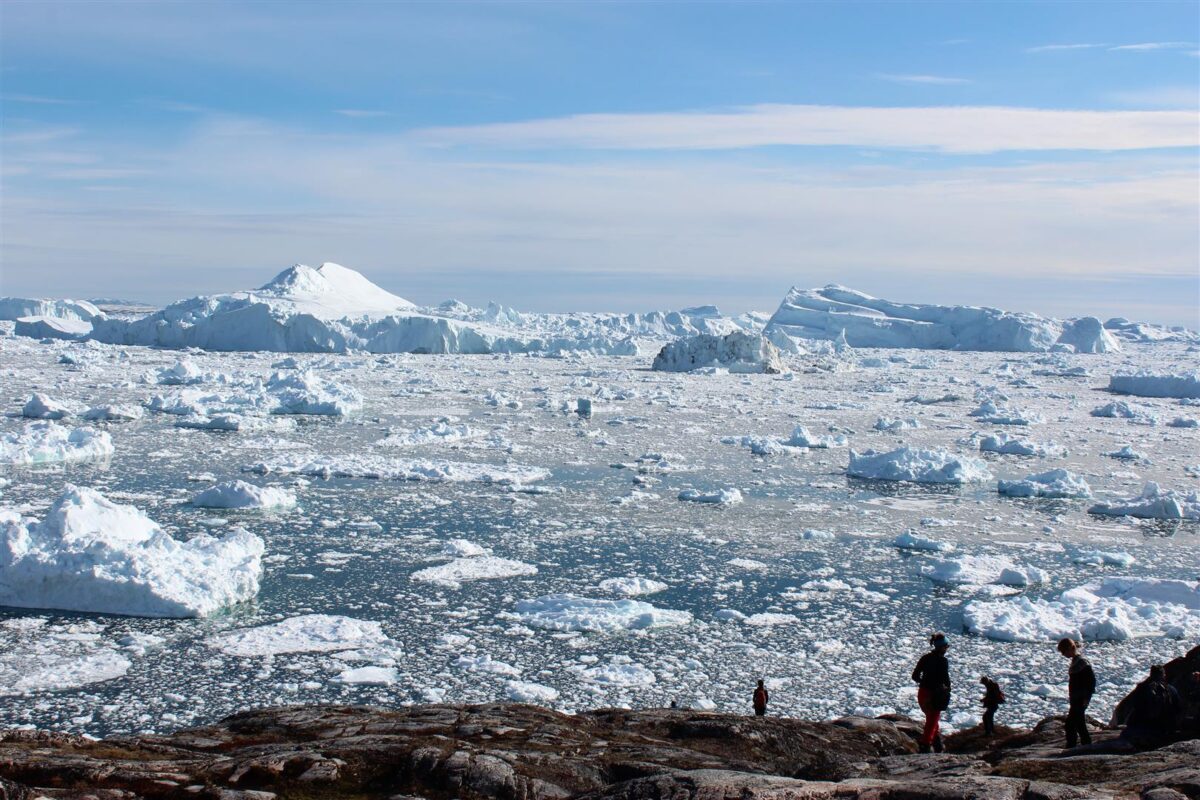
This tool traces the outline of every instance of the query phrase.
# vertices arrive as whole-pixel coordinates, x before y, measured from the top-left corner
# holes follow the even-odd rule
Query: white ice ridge
[[[383,633],[380,622],[365,621],[343,616],[319,614],[310,614],[286,619],[277,623],[256,627],[239,629],[211,637],[206,643],[210,646],[230,655],[245,657],[258,657],[300,652],[334,652],[387,644],[392,641]]]
[[[977,459],[937,450],[902,447],[888,452],[866,451],[861,453],[851,450],[847,472],[850,476],[866,479],[941,484],[960,484],[990,480],[992,476],[985,464]]]
[[[659,352],[653,362],[652,369],[659,371],[678,372],[688,372],[704,368],[721,368],[733,373],[759,373],[778,374],[786,370],[778,349],[764,337],[758,334],[738,331],[721,336],[702,334],[668,343]]]
[[[1108,390],[1116,393],[1146,397],[1183,398],[1200,398],[1200,371],[1176,374],[1161,374],[1142,371],[1130,374],[1115,374],[1111,375]]]
[[[1072,498],[1089,498],[1092,494],[1090,486],[1083,478],[1065,469],[1055,469],[1044,472],[1028,475],[1024,480],[998,480],[998,490],[999,494],[1015,497]]]
[[[1195,582],[1149,578],[1111,577],[1068,590],[1052,600],[1019,597],[1014,599],[969,602],[963,610],[964,624],[970,632],[996,640],[1029,642],[1052,641],[1065,637],[1078,639],[1122,641],[1140,637],[1167,637],[1194,641],[1200,637],[1200,584]]]
[[[537,574],[538,570],[535,566],[523,562],[487,555],[477,555],[468,557],[456,558],[449,562],[421,569],[413,573],[411,579],[418,581],[432,583],[456,589],[465,582],[497,579]]]
[[[86,428],[68,428],[52,422],[28,423],[22,431],[0,434],[0,464],[24,465],[61,462],[100,461],[110,457],[114,452],[111,436],[107,432]]]
[[[594,599],[568,594],[553,594],[530,600],[522,600],[517,603],[512,617],[524,624],[532,627],[560,631],[580,631],[606,633],[615,633],[687,625],[693,620],[690,612],[659,608],[649,603],[627,599],[616,600]]]
[[[830,285],[820,289],[792,288],[768,323],[765,332],[777,344],[789,338],[834,340],[842,336],[851,347],[867,347],[1037,352],[1058,349],[1092,353],[1114,352],[1120,349],[1118,342],[1094,317],[1062,322],[1029,313],[1007,312],[992,308],[897,303],[875,298],[842,286]]]
[[[253,598],[258,592],[264,543],[259,537],[238,528],[219,538],[199,533],[185,542],[174,539],[137,508],[113,503],[94,490],[70,486],[48,511],[43,522],[22,518],[13,511],[0,511],[0,605],[154,617],[203,617],[227,606]]]
[[[341,477],[412,481],[449,482],[475,482],[507,485],[522,484],[543,480],[550,477],[550,472],[544,468],[511,464],[495,464],[419,459],[405,459],[371,456],[316,456],[298,454],[277,456],[273,459],[242,467],[243,471],[261,474],[296,474],[327,479]]]
[[[1089,513],[1111,516],[1129,516],[1148,519],[1179,519],[1200,520],[1200,492],[1193,490],[1182,492],[1162,489],[1156,482],[1147,482],[1139,496],[1098,503],[1089,508]]]
[[[296,498],[294,493],[287,489],[275,487],[261,487],[238,479],[218,484],[195,495],[192,500],[193,505],[199,507],[229,509],[252,508],[283,508],[296,506]]]

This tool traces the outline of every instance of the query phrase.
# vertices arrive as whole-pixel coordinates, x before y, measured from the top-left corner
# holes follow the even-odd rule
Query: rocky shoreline
[[[806,800],[822,798],[1042,799],[1091,798],[1200,799],[1200,738],[1141,753],[1120,752],[1115,732],[1092,720],[1097,742],[1091,753],[1062,753],[1062,718],[1047,719],[1030,732],[1001,728],[994,739],[983,739],[976,728],[948,737],[946,754],[916,755],[919,724],[904,717],[850,718],[821,722],[676,709],[592,711],[571,715],[523,704],[413,706],[404,708],[305,706],[262,709],[234,715],[216,724],[165,735],[128,736],[97,740],[73,735],[23,730],[0,731],[0,800],[32,800],[36,798],[208,798],[230,800],[325,798],[393,798],[539,800],[685,800]]]

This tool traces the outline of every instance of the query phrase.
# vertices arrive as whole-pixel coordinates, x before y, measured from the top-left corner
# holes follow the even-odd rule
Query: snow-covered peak
[[[300,264],[287,268],[258,291],[303,306],[316,306],[323,316],[333,313],[340,317],[415,309],[414,304],[381,288],[356,271],[332,262],[326,262],[315,268]]]

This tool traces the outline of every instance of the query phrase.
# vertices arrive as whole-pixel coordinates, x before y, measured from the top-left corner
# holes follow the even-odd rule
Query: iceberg
[[[258,592],[264,541],[239,528],[218,539],[201,533],[184,542],[172,538],[137,508],[113,503],[95,490],[69,486],[40,522],[22,518],[10,511],[0,511],[0,605],[150,617],[202,617],[227,606],[253,598]]]
[[[296,497],[290,490],[274,487],[260,487],[241,480],[236,480],[218,484],[197,494],[191,501],[194,506],[206,508],[234,509],[251,508],[288,508],[296,505]]]
[[[1099,353],[1119,350],[1119,343],[1092,317],[1064,323],[1029,313],[1018,313],[983,307],[894,303],[837,284],[818,289],[791,288],[763,332],[778,344],[782,338],[833,340],[842,339],[852,347],[904,348],[991,351],[1042,352],[1069,347],[1077,352]]]
[[[110,457],[115,453],[111,437],[107,432],[84,428],[70,428],[51,422],[28,423],[22,432],[0,433],[0,464],[25,465],[64,462],[101,461]]]
[[[98,307],[88,301],[63,299],[39,299],[8,297],[0,297],[0,320],[19,320],[23,318],[38,318],[74,321],[88,323],[105,316]]]
[[[1025,479],[1016,481],[1004,480],[998,481],[998,494],[1014,497],[1068,498],[1090,498],[1092,493],[1089,485],[1083,478],[1065,469],[1055,469],[1044,472],[1028,475]]]
[[[1130,374],[1115,374],[1110,377],[1108,390],[1115,393],[1146,397],[1169,398],[1200,398],[1200,372],[1173,374],[1161,374],[1143,371]]]
[[[734,373],[756,373],[777,374],[786,371],[778,349],[767,339],[761,335],[739,331],[722,336],[702,334],[668,343],[660,350],[652,365],[652,370],[674,372],[688,372],[704,368],[722,368]]]
[[[936,450],[902,447],[888,452],[866,451],[861,453],[851,450],[847,475],[863,479],[942,484],[960,484],[990,480],[992,476],[983,462],[977,459]]]
[[[542,480],[550,476],[549,471],[542,468],[514,464],[496,465],[492,464],[416,459],[400,459],[366,456],[320,456],[297,455],[284,456],[242,467],[243,471],[261,474],[296,474],[327,479],[334,477],[364,478],[409,481],[452,482],[475,482],[505,485],[516,485]]]
[[[22,417],[33,419],[60,420],[73,413],[73,409],[68,405],[40,393],[34,393],[22,409]]]
[[[18,318],[14,327],[15,335],[38,339],[82,340],[89,336],[94,328],[90,322],[80,320],[54,317],[35,316]]]
[[[1134,497],[1095,504],[1087,510],[1093,514],[1112,516],[1128,516],[1147,519],[1177,519],[1200,520],[1200,493],[1195,490],[1184,492],[1162,489],[1156,482],[1147,482],[1141,494]]]
[[[971,633],[1000,641],[1021,642],[1047,642],[1066,637],[1082,640],[1124,641],[1141,637],[1165,637],[1194,640],[1200,637],[1200,582],[1147,578],[1112,577],[1067,590],[1053,600],[1022,597],[1007,600],[973,601],[963,608],[964,627]]]
[[[553,594],[530,600],[519,601],[512,616],[522,623],[532,627],[558,631],[578,631],[604,633],[615,633],[685,625],[693,621],[690,612],[659,608],[647,602],[627,599],[615,600],[585,598],[570,594]]]
[[[982,451],[1010,455],[1046,457],[1064,455],[1066,450],[1053,441],[1045,442],[1040,442],[1024,439],[1004,433],[997,433],[979,438],[978,448]]]
[[[343,616],[319,614],[310,614],[289,618],[277,623],[232,631],[212,637],[205,644],[229,655],[244,657],[266,657],[290,653],[335,652],[390,644],[391,640],[385,635],[379,622],[365,621]]]

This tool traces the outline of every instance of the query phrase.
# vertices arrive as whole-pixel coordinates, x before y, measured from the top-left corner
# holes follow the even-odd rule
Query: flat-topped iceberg
[[[242,657],[262,657],[301,652],[335,652],[390,644],[391,640],[384,634],[380,623],[342,616],[321,614],[309,614],[290,618],[272,624],[235,630],[212,637],[206,642],[209,646],[227,654]]]
[[[1065,469],[1054,469],[1049,471],[1028,475],[1024,480],[998,480],[998,493],[1004,495],[1014,497],[1068,498],[1091,498],[1091,488],[1083,478]]]
[[[0,297],[0,320],[17,320],[34,317],[61,320],[70,320],[88,323],[105,316],[98,307],[88,301],[64,299],[43,299],[8,297]]]
[[[784,372],[786,368],[782,361],[779,351],[770,341],[761,335],[739,331],[722,336],[702,334],[669,343],[662,348],[654,360],[652,370],[673,372],[688,372],[704,368],[719,368],[735,373],[759,373],[776,374]]]
[[[112,457],[114,451],[111,437],[107,432],[86,428],[69,428],[53,422],[28,423],[21,432],[0,433],[0,464],[26,465],[62,462],[99,461]]]
[[[1176,374],[1162,374],[1143,371],[1129,374],[1115,374],[1110,377],[1108,389],[1113,392],[1123,394],[1146,397],[1177,398],[1200,398],[1200,371]]]
[[[1162,489],[1157,482],[1147,482],[1139,496],[1098,503],[1088,509],[1089,513],[1110,516],[1128,516],[1147,519],[1179,519],[1200,520],[1200,493],[1195,490],[1184,492]]]
[[[254,597],[258,591],[264,545],[262,539],[239,528],[218,539],[201,533],[184,542],[174,539],[136,507],[115,504],[93,489],[69,487],[40,522],[23,518],[10,511],[0,511],[0,605],[153,617],[200,617]]]
[[[525,625],[550,630],[613,633],[686,625],[692,621],[690,612],[659,608],[643,601],[624,599],[616,600],[587,598],[569,594],[554,594],[531,600],[518,601],[513,616]]]
[[[463,582],[499,579],[513,577],[535,575],[538,571],[536,566],[519,561],[487,555],[476,555],[467,557],[456,558],[446,563],[421,569],[411,575],[412,580],[440,585],[455,589],[459,588]]]
[[[981,437],[978,441],[978,446],[981,451],[1010,455],[1029,456],[1038,456],[1042,457],[1064,455],[1066,450],[1053,441],[1045,442],[1024,439],[1002,432]]]
[[[940,484],[960,484],[990,480],[992,476],[985,464],[980,460],[939,450],[903,447],[887,452],[879,452],[872,450],[862,452],[850,451],[847,475],[865,479]]]
[[[1190,581],[1147,578],[1113,577],[1068,590],[1052,600],[1023,597],[1003,600],[975,601],[967,604],[963,611],[964,626],[972,633],[1001,641],[1047,642],[1069,637],[1079,640],[1125,641],[1133,638],[1166,636],[1171,638],[1195,640],[1200,636],[1200,584]]]
[[[1013,586],[1024,586],[1044,582],[1046,573],[1036,568],[1019,566],[1004,556],[980,555],[964,555],[934,560],[922,568],[922,574],[934,581],[942,583],[983,585],[994,584]]]
[[[218,484],[197,494],[191,501],[194,506],[206,508],[234,509],[263,508],[288,508],[296,505],[296,496],[289,490],[277,487],[261,487],[238,479]]]
[[[839,285],[831,285],[818,289],[792,288],[767,324],[764,333],[778,344],[787,338],[836,340],[841,338],[852,347],[865,347],[1040,352],[1055,348],[1094,353],[1119,350],[1119,342],[1096,320],[1086,318],[1065,323],[1029,313],[1017,313],[982,307],[897,303],[877,298]]]

